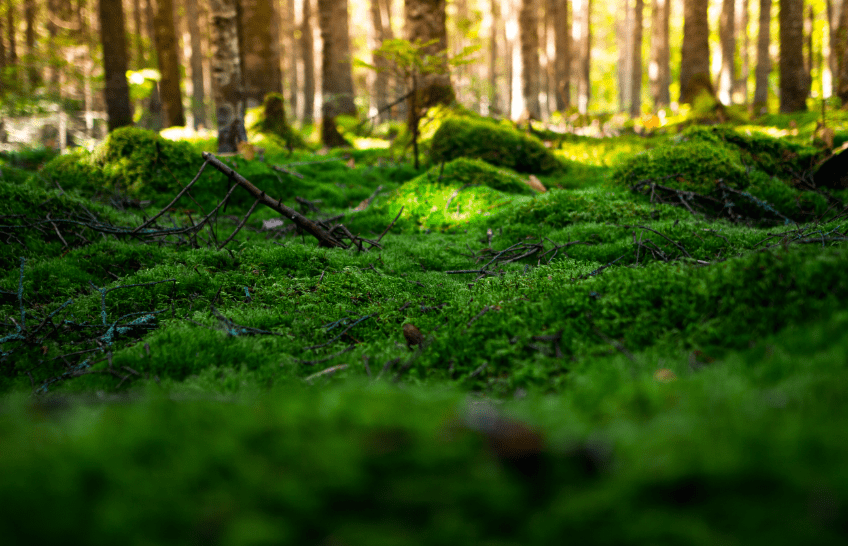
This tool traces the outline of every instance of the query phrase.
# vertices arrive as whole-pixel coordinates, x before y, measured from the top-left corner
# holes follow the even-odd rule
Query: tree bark
[[[374,56],[372,61],[377,70],[373,80],[373,89],[371,95],[372,101],[372,109],[377,116],[377,120],[389,119],[389,113],[382,111],[386,104],[390,103],[389,94],[389,90],[390,86],[386,70],[388,66],[385,58],[381,56]],[[383,20],[383,2],[380,0],[372,0],[370,7],[370,15],[372,35],[372,50],[378,48],[386,38],[386,32]]]
[[[669,36],[670,0],[652,0],[651,58],[648,70],[649,74],[650,90],[655,109],[664,108],[670,104],[669,88],[670,84],[670,59]]]
[[[755,88],[753,100],[753,110],[756,115],[767,113],[768,85],[768,77],[771,70],[771,62],[769,50],[770,40],[771,0],[760,0],[759,5],[759,12],[757,50],[757,65],[755,69]]]
[[[3,74],[7,65],[5,42],[3,34],[5,20],[0,19],[0,96],[4,95],[6,88],[6,84],[4,81]]]
[[[578,67],[577,94],[578,112],[582,115],[588,114],[588,106],[591,96],[591,82],[590,78],[591,60],[591,22],[592,0],[573,0],[572,4],[574,14],[573,37],[578,52],[577,59]]]
[[[353,86],[349,43],[348,4],[347,0],[318,0],[319,18],[322,42],[322,142],[329,147],[339,147],[349,145],[336,128],[335,117],[343,114],[355,116],[356,110],[353,98]]]
[[[404,0],[404,17],[407,39],[414,43],[417,39],[423,42],[437,40],[434,44],[425,49],[425,54],[434,55],[447,50],[447,42],[445,0]],[[415,99],[416,106],[422,109],[441,104],[451,104],[455,99],[455,94],[452,87],[449,74],[432,74],[420,79],[418,83],[418,95]]]
[[[212,31],[211,43],[213,55],[212,70],[213,95],[216,109],[218,136],[218,153],[233,153],[238,151],[238,143],[246,139],[244,124],[244,110],[242,92],[242,77],[238,33],[239,28],[237,0],[209,0]]]
[[[709,27],[707,15],[708,0],[684,0],[684,20],[683,41],[681,55],[680,86],[680,103],[687,104],[692,104],[699,95],[705,92],[714,97],[715,95],[710,76]]]
[[[278,16],[272,0],[239,0],[241,8],[241,51],[244,85],[244,98],[248,109],[262,104],[266,93],[283,93],[281,63],[279,48],[279,33],[275,31],[274,21]]]
[[[568,0],[549,0],[548,4],[551,10],[551,15],[554,37],[554,75],[555,105],[556,109],[561,112],[566,110],[570,105],[570,74],[571,56],[570,23],[568,13]]]
[[[842,0],[842,4],[838,12],[836,29],[833,34],[833,55],[835,62],[836,69],[835,80],[836,81],[834,94],[838,97],[841,102],[843,110],[848,108],[848,0]]]
[[[642,62],[643,15],[644,7],[644,0],[635,0],[633,19],[633,26],[631,50],[631,91],[630,116],[635,117],[641,115]]]
[[[191,107],[194,120],[194,128],[198,129],[207,124],[206,95],[204,87],[203,58],[200,24],[200,16],[196,0],[186,0],[186,15],[190,38],[191,53],[190,58],[190,64],[192,87]]]
[[[804,23],[803,0],[780,0],[779,7],[780,39],[780,60],[779,64],[780,74],[779,82],[780,92],[780,112],[787,113],[806,111],[806,99],[809,93],[810,85],[809,74],[805,68],[805,62],[803,53],[804,45],[803,27]]]
[[[500,99],[498,74],[499,44],[498,36],[501,28],[501,15],[500,6],[498,0],[491,0],[490,4],[491,16],[491,26],[489,40],[489,63],[488,74],[490,91],[489,98],[489,115],[497,115],[503,111],[499,103]]]
[[[132,125],[132,110],[130,105],[128,84],[126,76],[127,68],[127,49],[122,0],[99,0],[99,14],[101,39],[104,55],[105,93],[109,132],[123,126]]]
[[[298,67],[299,56],[298,45],[295,34],[298,29],[298,25],[295,8],[295,4],[294,0],[286,0],[286,4],[287,16],[285,28],[282,38],[286,42],[281,45],[282,50],[281,55],[287,51],[288,53],[288,69],[283,72],[287,74],[289,79],[290,99],[290,111],[293,118],[297,118],[301,103],[299,95],[300,91],[300,77]]]
[[[182,96],[180,88],[180,62],[174,17],[174,9],[173,0],[155,0],[154,23],[154,38],[161,77],[159,88],[163,112],[163,127],[185,126],[186,122],[182,101]]]
[[[41,75],[35,64],[36,56],[36,35],[35,22],[37,8],[35,0],[24,0],[24,15],[26,24],[25,33],[25,49],[27,72],[27,82],[31,92],[42,83]]]
[[[146,67],[146,63],[145,55],[142,38],[144,33],[142,23],[142,11],[141,0],[132,0],[133,18],[133,48],[134,70],[140,70]]]
[[[741,57],[740,71],[733,83],[732,90],[732,101],[739,104],[748,104],[748,82],[750,69],[749,52],[749,48],[750,44],[748,31],[749,21],[749,0],[738,0],[735,11],[736,17],[736,24],[735,22],[737,40],[741,39],[740,50],[740,59]]]
[[[312,0],[303,0],[303,18],[301,26],[301,38],[300,45],[303,58],[304,67],[303,88],[304,99],[303,116],[304,123],[312,123],[314,116],[315,90],[316,89],[315,80],[314,43]]]
[[[718,82],[718,98],[724,104],[731,104],[731,88],[736,77],[735,64],[736,39],[735,32],[735,6],[736,0],[722,0],[719,24],[720,47],[721,61]]]
[[[16,43],[15,20],[16,4],[11,0],[6,0],[7,11],[6,16],[6,30],[8,42],[8,49],[7,62],[8,66],[16,66],[18,62],[18,59]]]
[[[522,82],[522,92],[524,103],[524,117],[537,120],[541,118],[540,104],[539,100],[540,88],[539,38],[537,13],[538,7],[536,0],[522,0],[519,16],[519,29],[521,46]]]

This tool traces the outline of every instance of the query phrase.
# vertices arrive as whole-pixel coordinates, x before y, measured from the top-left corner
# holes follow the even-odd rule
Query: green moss
[[[432,138],[430,156],[431,162],[438,163],[461,157],[482,159],[490,164],[509,168],[519,172],[534,173],[549,173],[561,167],[554,155],[537,139],[513,129],[485,120],[466,118],[449,118],[443,122]]]

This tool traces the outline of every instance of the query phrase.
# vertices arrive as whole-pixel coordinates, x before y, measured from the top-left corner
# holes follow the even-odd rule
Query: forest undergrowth
[[[801,138],[776,138],[755,127],[696,127],[665,136],[588,139],[535,130],[535,137],[492,121],[445,121],[463,128],[434,132],[420,171],[404,161],[397,147],[295,153],[258,134],[248,154],[204,161],[215,142],[170,141],[140,129],[118,129],[99,149],[56,156],[36,150],[0,156],[0,316],[4,317],[0,341],[0,415],[1,535],[30,544],[74,535],[84,543],[548,544],[564,536],[599,544],[832,544],[848,531],[846,407],[848,339],[845,189],[813,185],[814,169],[829,153]],[[227,170],[249,179],[257,194]]]

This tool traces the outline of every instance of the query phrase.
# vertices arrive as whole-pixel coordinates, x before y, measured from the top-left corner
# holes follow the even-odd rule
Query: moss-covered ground
[[[92,544],[552,544],[568,538],[592,544],[836,544],[848,533],[848,367],[848,250],[841,192],[816,193],[804,181],[824,152],[805,143],[723,128],[698,128],[660,137],[560,138],[548,142],[544,168],[525,167],[548,191],[531,190],[528,176],[481,160],[492,155],[477,148],[469,159],[446,143],[417,173],[393,148],[289,153],[270,140],[254,158],[222,158],[273,199],[329,226],[338,223],[380,246],[364,251],[325,248],[274,210],[260,204],[228,243],[255,200],[241,187],[196,234],[178,230],[198,222],[220,202],[231,183],[208,164],[191,191],[144,230],[132,231],[165,206],[194,178],[213,142],[170,141],[137,129],[119,131],[97,150],[56,157],[37,151],[0,156],[0,317],[0,537],[5,545],[64,541]],[[545,147],[536,137],[507,135],[502,123],[493,142],[518,140]],[[412,323],[424,339],[403,336]]]

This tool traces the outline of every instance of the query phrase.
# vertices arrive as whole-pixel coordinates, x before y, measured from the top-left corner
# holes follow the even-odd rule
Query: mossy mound
[[[376,231],[382,230],[388,217],[394,217],[404,206],[404,213],[395,225],[402,229],[444,229],[467,223],[479,216],[488,216],[492,210],[499,208],[513,201],[515,195],[530,195],[535,194],[521,177],[512,172],[492,166],[483,161],[475,159],[459,158],[442,165],[436,165],[425,173],[407,182],[381,200],[379,204],[350,219],[347,226]]]
[[[136,199],[150,199],[156,204],[165,204],[194,178],[203,162],[200,153],[188,142],[167,140],[155,132],[135,127],[125,127],[113,131],[104,142],[91,153],[83,150],[58,157],[48,163],[41,172],[42,177],[49,187],[57,182],[66,190],[79,190],[83,196],[89,197],[114,192],[119,192]],[[208,184],[209,177],[223,180],[223,176],[211,169],[206,170],[202,184]]]
[[[717,199],[719,208],[735,207],[734,211],[748,218],[770,219],[784,216],[799,222],[826,210],[826,199],[815,192],[796,190],[794,184],[804,171],[804,166],[812,163],[818,152],[814,149],[763,135],[744,135],[728,127],[693,127],[682,133],[674,141],[630,158],[617,166],[611,177],[613,185],[631,187],[642,182],[648,182]],[[724,186],[736,191],[730,204],[722,190]]]
[[[258,108],[256,114],[257,118],[251,129],[280,140],[287,149],[307,148],[305,141],[291,126],[288,122],[285,110],[285,98],[280,93],[270,93],[265,96],[262,107]]]
[[[481,159],[493,165],[509,168],[521,173],[549,173],[559,169],[560,165],[551,151],[547,149],[541,141],[514,129],[497,124],[488,120],[455,117],[443,121],[431,140],[430,158],[435,164],[463,157]]]

